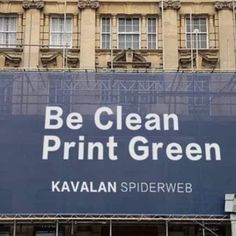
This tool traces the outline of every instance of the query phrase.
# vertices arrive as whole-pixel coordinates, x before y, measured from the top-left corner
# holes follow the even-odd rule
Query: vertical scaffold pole
[[[165,50],[164,45],[165,39],[164,35],[165,31],[164,26],[165,28],[164,23],[164,0],[162,0],[161,3],[161,10],[162,20],[161,18],[162,22],[162,50],[163,66],[163,71],[165,71]]]
[[[190,40],[191,54],[191,69],[193,73],[194,68],[193,61],[194,61],[193,56],[193,34],[192,30],[193,32],[192,21],[192,11],[190,14]]]
[[[72,220],[71,227],[71,235],[74,235],[74,222]]]
[[[204,236],[205,236],[205,225],[203,221],[202,234]]]
[[[167,219],[166,222],[166,236],[169,236],[169,224]]]
[[[16,221],[14,221],[13,232],[13,236],[16,236]]]
[[[234,68],[236,71],[236,40],[235,42],[236,38],[236,30],[235,26],[236,28],[236,24],[235,20],[236,22],[235,15],[235,0],[233,0],[232,4],[233,2],[233,12],[232,10],[233,18],[233,29],[234,43],[234,49],[235,63],[235,68]]]
[[[111,35],[110,40],[111,54],[111,70],[113,70],[113,15],[110,21],[110,29]]]
[[[57,219],[56,224],[56,236],[58,236],[59,230],[59,223]]]
[[[66,29],[67,13],[67,0],[65,0],[64,3],[64,19],[63,34],[63,60],[62,62],[63,72],[64,70],[67,65],[66,52],[67,47],[66,38]]]
[[[112,236],[112,220],[110,220],[109,231],[109,236]]]

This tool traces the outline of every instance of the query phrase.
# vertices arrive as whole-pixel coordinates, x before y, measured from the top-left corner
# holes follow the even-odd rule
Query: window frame
[[[146,29],[147,39],[147,43],[146,45],[148,50],[154,50],[158,49],[158,17],[156,16],[148,16],[146,19]],[[155,33],[156,34],[152,33],[149,33],[149,19],[155,19],[156,24]],[[155,41],[156,45],[155,48],[149,48],[149,35],[155,35]]]
[[[71,23],[71,29],[70,33],[63,32],[64,31],[58,32],[52,32],[52,26],[53,18],[61,19],[63,21],[63,25],[64,23],[65,17],[62,15],[51,15],[50,18],[50,28],[49,35],[50,33],[49,47],[55,49],[72,48],[73,46],[73,16],[69,15],[66,16],[66,20],[69,19],[70,19]],[[63,37],[65,33],[65,35],[69,35],[70,34],[71,38],[70,36],[70,44],[69,46],[59,45],[52,44],[52,34],[59,34]],[[59,41],[63,42],[63,38]]]
[[[102,15],[100,18],[100,30],[101,28],[100,33],[100,48],[103,49],[108,49],[110,50],[112,46],[112,23],[111,16]],[[105,18],[109,19],[110,23],[110,31],[109,33],[107,32],[103,32],[103,19]],[[109,47],[108,48],[104,48],[103,45],[103,37],[102,37],[104,34],[107,35],[109,34]]]
[[[199,32],[198,35],[199,36],[200,34],[205,35],[206,35],[206,47],[199,47],[198,45],[198,51],[199,50],[209,49],[209,19],[208,15],[197,14],[193,14],[195,15],[192,15],[192,21],[195,18],[205,18],[206,20],[206,32]],[[188,15],[186,16],[185,17],[185,48],[187,49],[191,49],[191,47],[188,47],[187,44],[188,44],[187,35],[190,35],[191,38],[191,32],[188,32],[187,29],[187,20],[189,19],[190,22],[190,16]],[[192,49],[196,50],[196,46],[195,48],[194,45],[193,45]],[[201,44],[199,43],[200,41],[198,36],[198,44],[199,45]],[[194,33],[192,33],[192,36],[194,36]],[[193,39],[193,44],[194,44],[194,37]],[[194,30],[193,28],[192,30]],[[191,39],[189,40],[191,41]],[[191,44],[191,42],[189,43]]]
[[[18,20],[17,14],[0,14],[0,18],[4,18],[9,20],[10,18],[14,18],[15,20],[15,31],[0,31],[0,34],[6,35],[6,41],[10,41],[9,40],[9,34],[14,34],[15,37],[14,40],[15,43],[14,44],[10,44],[7,42],[5,44],[1,44],[0,42],[0,48],[16,48],[17,44],[17,18]]]
[[[120,48],[119,45],[119,35],[124,34],[122,35],[127,35],[127,32],[120,32],[119,29],[119,20],[123,18],[124,19],[130,19],[128,18],[132,19],[137,18],[139,23],[139,29],[138,34],[139,38],[138,43],[138,48],[135,48],[131,47],[132,50],[137,50],[141,49],[141,17],[137,15],[119,15],[117,18],[117,46],[116,44],[117,48],[117,49],[122,50],[126,50],[130,48]],[[135,34],[133,31],[132,33],[128,33],[128,35],[135,35]],[[132,43],[133,45],[133,42]]]

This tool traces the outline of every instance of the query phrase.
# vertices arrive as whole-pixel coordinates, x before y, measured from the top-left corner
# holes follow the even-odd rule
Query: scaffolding
[[[127,109],[135,108],[142,113],[143,108],[151,110],[154,109],[165,110],[168,106],[168,112],[174,112],[182,116],[197,118],[200,116],[219,118],[227,117],[230,120],[236,116],[236,73],[185,73],[181,72],[173,73],[144,73],[92,72],[1,72],[0,91],[0,101],[1,105],[0,114],[31,114],[39,115],[42,107],[47,104],[57,104],[72,110],[81,105],[99,105],[103,104],[110,105],[122,105],[127,107]],[[31,110],[32,106],[37,107],[38,113]]]
[[[167,109],[167,112],[175,112],[186,119],[195,120],[199,119],[208,120],[217,120],[229,122],[235,122],[236,112],[236,73],[195,73],[179,72],[175,73],[117,72],[98,72],[84,71],[76,72],[20,71],[0,72],[0,119],[6,119],[10,116],[19,115],[42,115],[46,104],[56,104],[69,109],[68,112],[75,109],[81,105],[90,106],[109,105],[122,105],[127,106],[127,110],[131,109],[137,109],[141,114],[145,107],[150,111],[154,109]],[[202,229],[214,236],[219,236],[206,225],[211,224],[230,224],[231,221],[229,215],[174,215],[122,214],[107,215],[105,214],[72,214],[68,215],[60,214],[0,214],[0,224],[9,224],[13,225],[14,231],[13,235],[16,236],[16,228],[18,224],[39,224],[50,223],[56,225],[56,235],[58,235],[58,230],[59,224],[73,224],[77,222],[84,224],[105,223],[109,225],[109,235],[112,236],[113,224],[120,223],[146,222],[154,224],[163,223],[166,225],[166,235],[168,235],[168,229],[169,225],[175,222],[181,224],[191,223],[199,225]]]

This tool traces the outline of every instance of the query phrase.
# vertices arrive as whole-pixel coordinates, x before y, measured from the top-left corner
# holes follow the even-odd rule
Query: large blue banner
[[[224,215],[224,200],[225,194],[236,192],[236,162],[235,158],[236,148],[236,102],[235,75],[227,73],[223,74],[159,73],[65,73],[17,73],[0,73],[0,214],[117,214],[188,215]]]

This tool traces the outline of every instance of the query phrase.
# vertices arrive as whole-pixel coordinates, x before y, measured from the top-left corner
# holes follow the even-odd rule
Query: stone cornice
[[[95,10],[99,8],[100,6],[99,2],[95,0],[79,0],[78,3],[78,8],[81,10],[88,8],[93,9]]]
[[[32,9],[38,9],[40,10],[44,8],[44,4],[43,0],[34,0],[30,1],[28,0],[24,0],[22,3],[23,10],[24,8],[25,10]]]
[[[163,9],[165,10],[170,9],[175,10],[179,10],[181,8],[181,4],[179,0],[166,0],[168,1],[164,1],[163,4]],[[160,2],[159,5],[160,8],[162,8],[162,2]]]
[[[220,10],[233,10],[233,8],[236,8],[236,3],[234,7],[234,3],[231,1],[226,1],[224,2],[216,2],[215,5],[215,9],[219,11]]]

